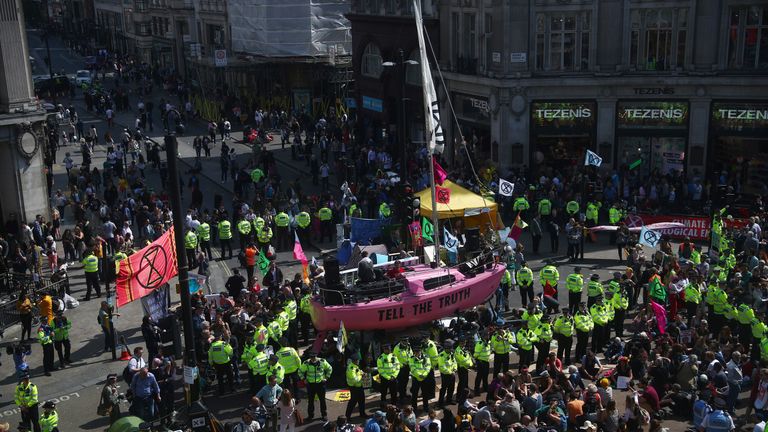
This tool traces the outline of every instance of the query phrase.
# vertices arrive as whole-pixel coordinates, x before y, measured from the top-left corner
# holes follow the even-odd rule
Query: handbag
[[[295,422],[297,426],[299,426],[303,425],[304,421],[303,417],[298,408],[295,408],[294,411]]]
[[[113,409],[113,405],[108,405],[100,404],[97,408],[97,415],[102,416],[110,416]]]

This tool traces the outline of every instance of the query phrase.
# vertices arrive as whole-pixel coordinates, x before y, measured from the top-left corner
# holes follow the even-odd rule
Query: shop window
[[[694,166],[700,166],[704,165],[704,159],[705,151],[704,147],[698,146],[694,146],[696,147],[691,147],[690,156],[690,164]]]
[[[768,6],[754,6],[750,7],[731,8],[729,18],[728,66],[731,68],[760,69],[768,68]]]
[[[684,67],[687,53],[688,21],[688,8],[648,8],[632,10],[630,14],[630,64],[639,70],[650,71],[657,71],[672,70],[678,67]]]
[[[591,29],[591,16],[589,12],[569,12],[565,13],[558,12],[536,15],[536,37],[535,47],[536,71],[570,71],[589,70],[590,61]]]
[[[603,163],[612,164],[612,156],[613,152],[612,149],[613,147],[611,143],[607,142],[602,142],[599,146],[598,153],[603,159]]]
[[[510,151],[511,155],[510,159],[513,164],[524,164],[524,149],[522,143],[515,143],[511,145]]]
[[[380,48],[373,43],[369,43],[364,50],[361,62],[361,73],[365,76],[375,78],[379,78],[382,72],[383,64]]]
[[[453,64],[458,65],[461,56],[460,49],[460,36],[461,32],[460,25],[460,16],[458,12],[453,12],[451,20],[451,49]]]
[[[637,164],[636,170],[644,176],[650,175],[654,171],[662,175],[666,175],[673,171],[683,171],[685,163],[686,138],[682,137],[658,137],[636,136],[619,137],[618,154],[620,164],[628,166]]]

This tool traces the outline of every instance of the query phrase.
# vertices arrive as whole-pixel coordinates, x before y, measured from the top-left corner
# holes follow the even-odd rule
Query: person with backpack
[[[142,368],[147,367],[146,361],[142,358],[144,351],[143,347],[135,347],[133,355],[126,366],[123,371],[123,378],[126,383],[130,385],[132,381],[134,375],[139,372]]]

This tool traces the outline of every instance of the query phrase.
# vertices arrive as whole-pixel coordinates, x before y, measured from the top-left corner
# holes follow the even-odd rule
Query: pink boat
[[[342,320],[347,331],[375,330],[391,330],[412,327],[456,314],[457,311],[468,309],[483,303],[491,297],[499,285],[506,266],[499,264],[491,264],[484,266],[476,261],[474,269],[470,261],[469,266],[464,265],[459,268],[431,268],[427,265],[416,265],[404,273],[401,278],[384,280],[367,284],[356,284],[353,289],[340,291],[324,290],[311,301],[311,317],[315,327],[320,332],[339,330]]]

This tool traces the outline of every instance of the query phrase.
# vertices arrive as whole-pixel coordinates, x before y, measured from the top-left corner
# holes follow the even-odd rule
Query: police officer
[[[513,333],[503,328],[499,327],[494,332],[490,341],[491,346],[494,356],[493,375],[495,376],[499,373],[505,373],[509,368],[510,361],[509,356],[512,349],[512,346],[515,342],[515,338]]]
[[[573,335],[575,330],[574,321],[569,308],[562,308],[562,314],[555,321],[553,329],[554,335],[558,343],[557,358],[560,358],[566,364],[570,363],[572,342],[573,342]]]
[[[733,420],[729,413],[725,411],[725,400],[722,398],[714,398],[714,411],[706,415],[702,421],[701,425],[699,427],[699,431],[704,432],[729,432],[735,430],[735,425]]]
[[[250,240],[251,236],[252,228],[251,223],[247,220],[243,218],[237,222],[236,226],[239,236],[240,249],[244,250]]]
[[[548,284],[554,289],[555,293],[554,297],[557,299],[557,289],[560,275],[558,269],[553,265],[550,264],[545,266],[540,270],[539,275],[541,285],[544,287]]]
[[[755,316],[754,310],[747,304],[742,303],[737,307],[736,316],[739,326],[739,339],[745,348],[744,353],[748,352],[752,341],[751,328],[751,323]]]
[[[244,352],[244,355],[243,361],[246,362],[250,370],[249,381],[251,384],[251,393],[254,394],[267,384],[267,373],[269,365],[269,360],[270,356],[265,352],[265,344],[256,344],[247,359]]]
[[[514,212],[519,212],[521,219],[525,220],[527,215],[527,210],[531,207],[528,201],[525,196],[521,196],[516,198],[513,204],[512,208]]]
[[[541,323],[534,329],[534,333],[536,336],[537,341],[535,345],[537,350],[536,367],[536,371],[538,372],[544,369],[544,364],[549,352],[553,335],[553,331],[551,323],[551,317],[548,315],[542,317]]]
[[[590,200],[587,205],[586,212],[586,223],[587,227],[593,227],[598,225],[599,215],[599,211],[603,204],[600,201]]]
[[[391,214],[391,210],[389,204],[385,202],[382,202],[379,207],[379,211],[378,213],[379,219],[385,219],[389,218]]]
[[[35,432],[41,432],[39,421],[38,398],[38,390],[36,385],[30,382],[30,377],[29,373],[24,373],[21,377],[21,382],[16,386],[14,394],[14,402],[20,408],[21,414],[21,424],[26,426],[28,430],[33,427]]]
[[[43,412],[40,417],[39,422],[42,432],[58,432],[58,415],[55,409],[56,406],[54,402],[50,401],[46,401],[42,406]]]
[[[592,343],[591,350],[596,353],[601,352],[603,347],[606,343],[609,335],[608,322],[610,317],[606,309],[605,303],[602,297],[599,297],[596,303],[591,306],[589,310],[593,321],[595,325],[593,331]]]
[[[46,322],[39,327],[37,335],[38,342],[40,343],[43,350],[43,360],[44,372],[46,376],[51,376],[50,372],[56,370],[54,363],[54,347],[53,343],[54,331]]]
[[[360,353],[353,353],[347,361],[346,376],[346,382],[350,389],[350,399],[347,404],[346,411],[346,418],[352,418],[352,412],[355,406],[358,406],[360,415],[363,419],[367,417],[365,410],[365,396],[363,388],[363,371],[359,365],[361,358]]]
[[[580,207],[578,202],[574,200],[570,200],[566,205],[566,213],[567,213],[569,217],[576,219],[574,220],[579,220],[578,215]]]
[[[702,294],[698,283],[692,279],[690,279],[684,290],[684,295],[689,327],[692,325],[694,319],[698,313],[698,309],[702,299]]]
[[[187,261],[190,267],[195,267],[197,246],[198,246],[198,237],[193,229],[188,229],[184,237],[184,242],[185,250],[187,257]]]
[[[377,360],[377,369],[380,379],[381,405],[385,406],[386,397],[388,392],[390,397],[390,402],[393,406],[397,404],[397,379],[401,366],[400,362],[395,355],[391,351],[391,347],[389,343],[382,345],[382,352]]]
[[[609,221],[610,225],[618,226],[622,218],[621,213],[620,206],[618,202],[614,202],[611,206],[608,213]],[[616,240],[616,230],[612,230],[610,236],[610,244],[615,244]]]
[[[575,312],[581,300],[584,284],[583,276],[580,267],[574,267],[574,273],[570,274],[566,279],[566,287],[569,293],[569,307],[572,313]]]
[[[99,278],[99,261],[91,248],[86,254],[86,256],[81,261],[84,266],[85,277],[87,289],[86,294],[85,301],[90,301],[92,288],[95,292],[97,297],[101,297],[101,290]]]
[[[595,273],[591,275],[590,279],[587,285],[587,296],[588,294],[587,303],[587,307],[591,307],[596,302],[598,298],[602,297],[604,292],[602,283],[600,281],[599,275]]]
[[[308,344],[310,330],[313,326],[310,313],[311,309],[311,293],[308,288],[302,287],[300,293],[299,309],[297,315],[297,319],[300,325],[304,345]]]
[[[406,338],[395,345],[393,352],[395,356],[401,365],[397,379],[398,385],[397,384],[398,393],[401,398],[404,398],[406,394],[407,385],[410,374],[410,370],[409,359],[413,354],[410,343]]]
[[[198,238],[200,248],[202,252],[206,253],[208,260],[212,260],[212,253],[210,245],[211,241],[211,228],[207,220],[203,220],[200,224],[196,229],[196,233]]]
[[[411,405],[416,408],[420,390],[421,392],[423,408],[426,413],[430,407],[428,402],[431,398],[434,391],[434,385],[430,386],[429,377],[431,375],[432,367],[429,358],[423,354],[420,346],[413,346],[413,354],[409,360],[409,366],[411,378]]]
[[[496,306],[497,311],[500,311],[502,308],[502,304],[505,312],[509,310],[508,298],[509,292],[512,286],[512,277],[511,273],[509,269],[505,269],[501,280],[499,289],[496,294],[497,295]]]
[[[224,338],[220,335],[216,339],[211,345],[208,352],[208,359],[210,364],[212,364],[216,372],[216,378],[219,384],[219,395],[225,394],[225,378],[228,392],[234,391],[233,380],[233,371],[231,365],[231,358],[233,354],[233,350],[230,344],[222,339]]]
[[[259,242],[259,248],[264,251],[268,251],[270,246],[273,235],[272,229],[268,225],[264,225],[257,233],[257,237]]]
[[[311,220],[310,214],[306,211],[301,211],[295,218],[297,233],[300,241],[305,247],[309,244],[310,236],[309,237]]]
[[[517,339],[519,359],[519,369],[529,366],[533,361],[533,351],[534,345],[537,341],[536,335],[529,327],[528,321],[523,321],[522,327],[518,331],[516,337]]]
[[[282,211],[275,215],[274,221],[276,226],[275,235],[277,247],[276,247],[277,251],[287,251],[290,247],[290,216],[286,212]]]
[[[487,332],[483,332],[475,344],[473,354],[476,366],[476,375],[474,385],[474,394],[476,395],[480,394],[481,385],[482,383],[482,391],[487,393],[488,383],[488,376],[490,367],[489,363],[492,350]]]
[[[625,315],[629,305],[629,299],[625,289],[623,287],[616,293],[615,293],[611,299],[611,307],[614,312],[613,324],[615,335],[620,338],[623,337],[624,321]]]
[[[441,378],[441,387],[439,392],[438,405],[443,406],[444,403],[452,403],[455,389],[456,377],[456,373],[458,367],[454,351],[454,341],[450,339],[446,339],[443,343],[443,349],[438,358],[438,366]]]
[[[292,393],[296,396],[298,389],[298,372],[302,362],[298,353],[294,348],[290,346],[287,338],[281,337],[279,342],[282,347],[274,354],[278,357],[278,361],[284,370],[285,376],[290,383]]]
[[[594,328],[594,322],[590,313],[588,312],[586,303],[581,302],[578,310],[574,316],[574,324],[577,336],[577,344],[575,350],[575,362],[578,362],[585,355],[586,355],[590,334]],[[568,360],[566,357],[562,360]]]
[[[466,389],[468,389],[468,370],[474,366],[474,360],[471,351],[467,346],[469,341],[465,338],[455,349],[454,354],[457,364],[457,370],[458,380],[457,393],[460,394]]]
[[[71,343],[69,337],[69,332],[71,329],[71,322],[66,317],[59,313],[54,319],[52,324],[53,328],[53,336],[55,349],[56,349],[61,366],[61,368],[65,368],[65,363],[72,363],[70,356],[71,350]]]
[[[327,407],[325,397],[325,386],[332,373],[332,366],[324,359],[319,359],[316,351],[310,351],[308,360],[303,362],[299,370],[299,376],[307,382],[308,420],[314,416],[315,407],[314,402],[315,396],[319,398],[321,415],[323,420],[327,420]]]
[[[538,212],[541,217],[543,225],[547,225],[550,220],[552,208],[552,203],[546,196],[539,201],[538,206]]]
[[[524,260],[521,264],[521,268],[516,272],[516,280],[520,290],[522,306],[525,308],[530,300],[531,303],[534,297],[533,284],[533,273]]]
[[[270,355],[268,364],[267,369],[267,377],[275,377],[277,384],[281,385],[285,378],[285,370],[281,363],[280,365],[279,358],[275,354]]]
[[[326,205],[319,209],[317,215],[320,221],[321,225],[321,229],[320,242],[324,242],[327,235],[328,241],[334,240],[335,234],[334,226],[333,221],[333,211]]]
[[[229,258],[231,259],[233,254],[232,251],[232,247],[231,243],[232,235],[231,223],[227,219],[227,215],[225,211],[222,215],[217,227],[218,229],[218,233],[219,241],[221,249],[221,259],[226,259],[226,250],[230,251],[229,252]]]

